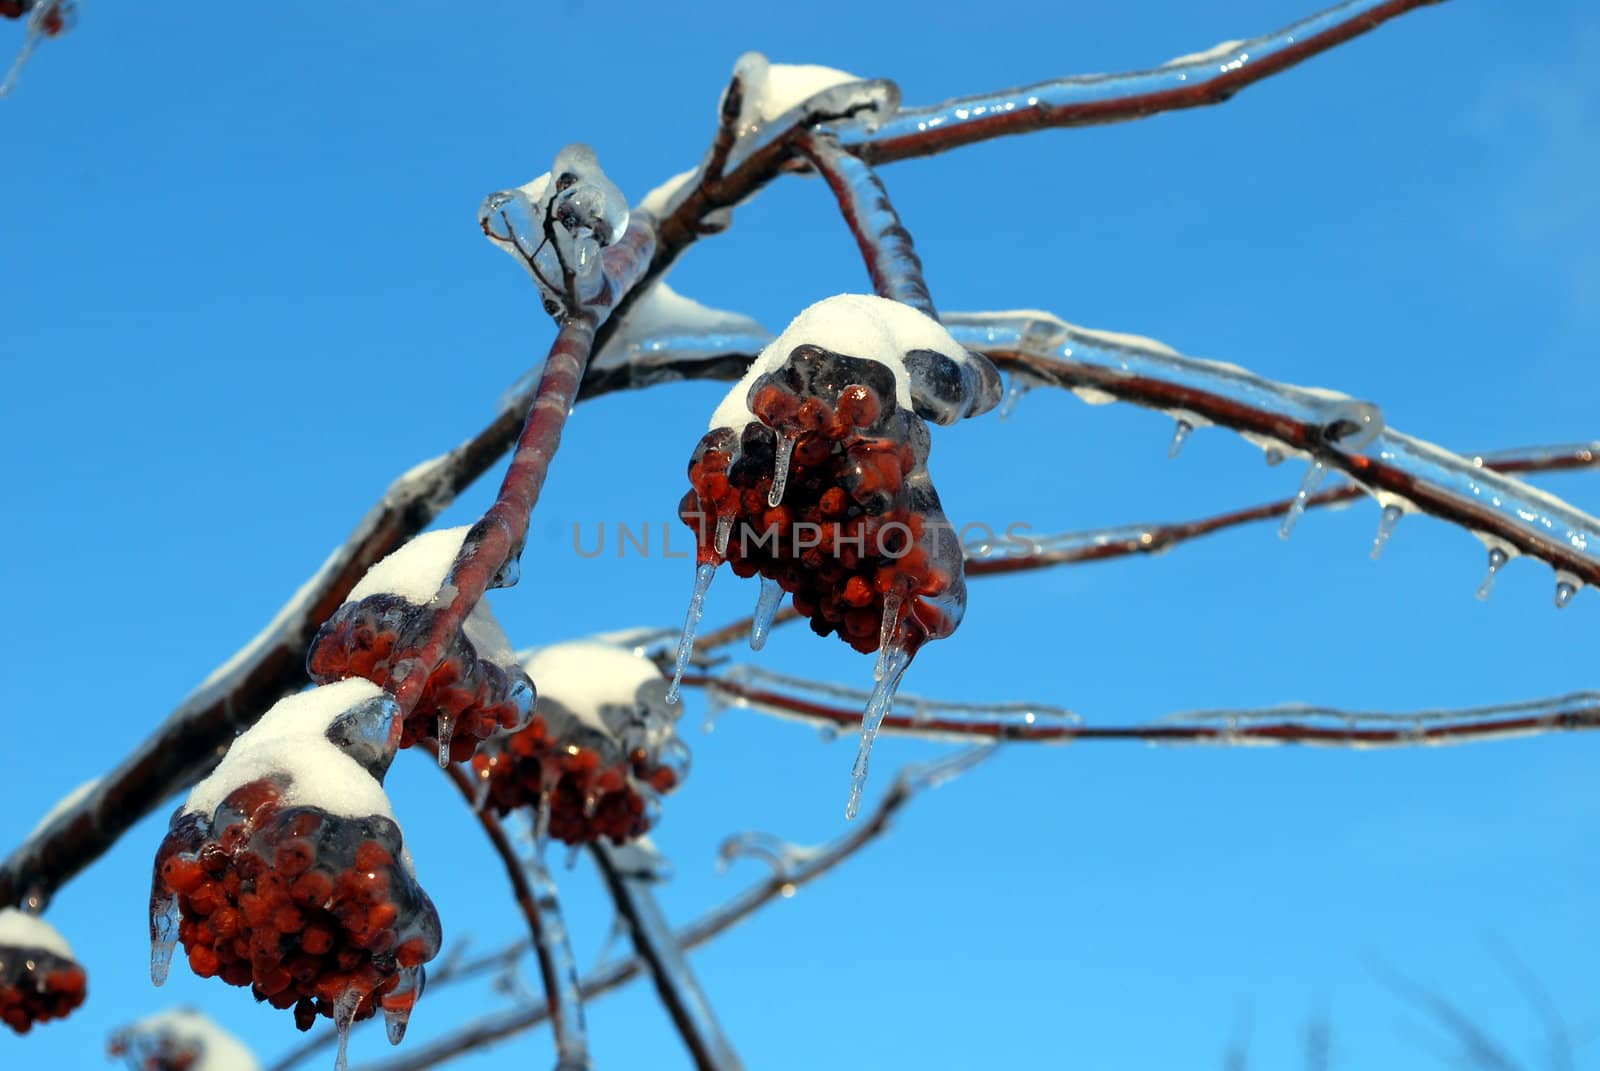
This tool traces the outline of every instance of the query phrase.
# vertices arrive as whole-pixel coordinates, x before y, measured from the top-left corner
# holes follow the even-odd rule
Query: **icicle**
[[[392,1046],[400,1044],[406,1032],[411,1012],[412,1005],[408,1003],[400,1007],[392,1008],[384,1003],[383,1007],[387,1036]],[[398,973],[399,981],[392,993],[399,995],[412,994],[416,997],[421,995],[423,979],[422,967],[402,967]]]
[[[854,819],[859,812],[868,772],[871,751],[879,728],[884,718],[891,710],[895,693],[912,657],[899,643],[894,643],[883,661],[884,669],[864,710],[859,748],[852,770],[849,796],[846,811],[846,819]]]
[[[794,435],[785,434],[778,436],[773,480],[768,495],[768,505],[773,508],[779,505],[783,497],[791,466],[792,456],[797,439]]]
[[[1508,553],[1499,548],[1491,548],[1488,555],[1488,573],[1476,593],[1479,600],[1488,600],[1498,572],[1502,569],[1509,559]]]
[[[170,965],[178,935],[180,916],[179,906],[176,897],[168,897],[162,907],[153,901],[150,926],[151,934],[151,950],[150,971],[152,983],[159,988],[164,984],[168,976]]]
[[[1326,466],[1320,461],[1314,460],[1309,467],[1294,497],[1293,502],[1280,527],[1279,533],[1280,539],[1288,539],[1296,523],[1305,510],[1309,498],[1316,492],[1326,473]]]
[[[884,600],[884,607],[879,640],[878,656],[874,670],[874,681],[882,681],[885,675],[887,664],[891,650],[895,645],[895,637],[900,623],[902,598],[898,593],[889,593]]]
[[[525,868],[544,927],[538,936],[544,958],[550,963],[557,982],[556,992],[548,995],[553,1013],[552,1021],[558,1052],[556,1071],[589,1071],[591,1064],[587,1048],[585,1015],[578,980],[576,963],[554,881],[544,863],[542,853],[525,860]]]
[[[1030,378],[1014,372],[1008,377],[1007,388],[1002,401],[997,410],[997,415],[1000,420],[1009,420],[1015,413],[1022,397],[1032,389],[1034,384]]]
[[[41,0],[33,9],[27,22],[24,43],[0,83],[0,98],[7,96],[15,86],[24,68],[43,39],[49,35],[45,25],[52,14],[65,7],[65,0]]]
[[[703,614],[706,595],[714,577],[718,565],[706,562],[697,567],[694,587],[677,651],[674,675],[666,696],[667,702],[674,704],[679,703],[681,681],[693,651],[695,636]]]
[[[1571,601],[1577,592],[1583,585],[1577,577],[1565,572],[1558,572],[1555,593],[1555,606],[1559,609],[1564,609]]]
[[[456,720],[455,716],[441,711],[437,717],[438,763],[441,768],[447,768],[450,764],[450,743],[454,732]]]
[[[785,593],[780,584],[775,580],[763,575],[761,579],[760,594],[754,611],[749,642],[752,650],[760,652],[766,643],[773,622]]]
[[[714,547],[718,556],[725,556],[730,539],[733,525],[733,516],[721,516],[718,520],[715,532]]]
[[[1379,560],[1396,527],[1404,515],[1404,510],[1396,505],[1388,505],[1383,508],[1379,526],[1372,545],[1370,556],[1372,560]]]
[[[1169,460],[1178,458],[1187,440],[1195,427],[1186,420],[1180,419],[1176,422],[1174,433],[1169,446],[1168,453]]]
[[[539,799],[531,826],[534,852],[542,858],[549,836],[549,825],[551,817],[553,792],[562,778],[562,770],[553,762],[543,762],[540,769],[540,788]]]
[[[333,1016],[338,1038],[338,1046],[335,1064],[335,1071],[348,1071],[347,1049],[350,1030],[357,1010],[361,1001],[361,995],[353,989],[347,989],[339,997],[335,1005]]]

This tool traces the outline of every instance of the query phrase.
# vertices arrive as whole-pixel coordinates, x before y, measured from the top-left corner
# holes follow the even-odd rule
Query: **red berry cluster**
[[[124,1057],[132,1071],[190,1071],[200,1060],[203,1054],[198,1045],[168,1036],[134,1041],[120,1036],[114,1036],[109,1043],[108,1052],[111,1057]]]
[[[82,1004],[86,996],[87,979],[85,970],[74,961],[46,949],[0,945],[0,1020],[18,1034],[26,1034],[35,1023],[65,1017]]]
[[[716,428],[702,439],[688,469],[692,489],[680,502],[680,516],[697,534],[700,563],[728,561],[736,576],[759,574],[777,582],[819,636],[834,633],[861,653],[876,651],[885,632],[911,654],[926,640],[948,636],[960,621],[965,591],[960,552],[925,467],[930,443],[926,426],[917,414],[897,404],[894,372],[883,364],[801,344],[782,366],[754,380],[747,399],[755,419],[741,429]],[[775,480],[782,482],[781,495],[772,494]]]
[[[479,742],[501,729],[514,729],[525,724],[534,694],[532,682],[516,663],[500,664],[481,657],[465,632],[456,637],[444,659],[429,679],[421,700],[402,726],[401,747],[434,739],[436,732],[449,732],[448,757],[458,763],[470,759]],[[395,594],[377,594],[342,606],[318,631],[308,655],[308,673],[320,684],[358,676],[382,687],[388,683],[393,656],[400,647],[401,635],[413,633],[426,611]],[[439,729],[441,721],[450,729]]]
[[[537,714],[532,724],[521,731],[498,738],[472,758],[473,769],[487,790],[484,805],[503,815],[524,807],[547,809],[548,835],[568,844],[590,843],[602,835],[619,844],[645,834],[658,819],[658,796],[676,788],[681,778],[681,766],[663,760],[641,746],[621,754],[614,745],[564,743],[544,717]]]
[[[44,35],[50,37],[58,36],[68,28],[69,4],[63,2],[54,4],[46,13],[40,23],[40,28]],[[0,0],[0,18],[19,19],[32,12],[44,0]]]
[[[346,817],[303,806],[282,807],[280,788],[269,778],[248,783],[229,794],[210,819],[194,812],[177,816],[156,858],[152,897],[152,920],[177,912],[177,933],[195,974],[251,988],[256,998],[283,1010],[292,1006],[297,1027],[308,1030],[318,1014],[347,1021],[369,1018],[381,1007],[391,1024],[391,1036],[401,1029],[421,989],[422,967],[440,948],[440,925],[435,909],[403,861],[400,830],[387,816]]]

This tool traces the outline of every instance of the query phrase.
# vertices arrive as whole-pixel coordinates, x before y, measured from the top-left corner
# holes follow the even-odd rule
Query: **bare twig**
[[[1382,962],[1374,960],[1370,965],[1373,972],[1386,987],[1429,1017],[1458,1044],[1460,1057],[1466,1066],[1484,1071],[1521,1071],[1522,1065],[1464,1011],[1439,992],[1407,978]]]
[[[833,134],[812,130],[797,140],[797,148],[822,176],[833,193],[846,222],[856,240],[878,296],[904,303],[935,319],[937,315],[910,232],[903,226],[885,187],[872,168],[860,158],[842,150]]]
[[[895,700],[897,711],[884,719],[882,732],[928,738],[1055,743],[1086,741],[1135,741],[1148,743],[1241,745],[1298,744],[1361,748],[1395,747],[1468,742],[1552,732],[1600,729],[1600,692],[1582,692],[1564,696],[1496,706],[1421,711],[1409,714],[1351,711],[1298,704],[1250,710],[1214,710],[1185,712],[1144,724],[1121,726],[1086,725],[1061,708],[1025,703],[989,704],[941,703],[903,694]],[[858,727],[867,692],[771,673],[749,666],[739,666],[715,675],[686,675],[682,683],[706,688],[715,703],[846,729]]]
[[[1129,556],[1159,554],[1179,544],[1234,527],[1282,517],[1296,506],[1296,498],[1286,498],[1189,521],[1126,525],[1045,536],[1030,536],[1026,542],[1034,548],[1024,553],[995,555],[969,551],[964,571],[969,578],[1002,575],[1063,565],[1085,564]],[[1584,470],[1600,465],[1600,442],[1581,443],[1513,449],[1471,456],[1473,466],[1509,474]],[[747,616],[703,635],[696,642],[701,655],[747,638],[754,618]],[[1348,483],[1307,497],[1302,508],[1312,509],[1346,503],[1363,497],[1368,493],[1357,484]],[[773,620],[774,627],[800,618],[791,606],[783,608]]]
[[[679,948],[688,951],[727,932],[771,902],[792,897],[798,889],[838,867],[889,829],[892,820],[915,796],[958,775],[992,750],[985,748],[960,753],[942,762],[903,769],[875,809],[846,833],[818,849],[807,852],[803,861],[789,869],[776,869],[769,875],[674,934]],[[390,1060],[362,1068],[357,1071],[423,1071],[538,1026],[550,1017],[547,1005],[525,1009],[517,1008],[482,1018],[455,1032]],[[629,982],[647,969],[643,960],[636,956],[604,965],[583,980],[579,989],[586,1001]],[[289,1064],[280,1062],[272,1071],[287,1071]]]
[[[590,846],[600,873],[621,918],[626,922],[636,955],[647,965],[660,999],[678,1031],[696,1067],[702,1071],[735,1071],[743,1066],[723,1032],[708,1001],[689,966],[656,901],[649,878],[630,872],[622,851],[601,840]]]
[[[563,935],[550,933],[551,920],[546,916],[549,905],[543,904],[528,880],[524,864],[495,815],[490,810],[477,806],[475,788],[469,776],[459,767],[451,765],[444,770],[473,812],[505,870],[515,899],[529,930],[531,944],[535,952],[546,997],[546,1007],[553,1011],[552,1020],[558,1049],[565,1052],[574,1046],[582,1047],[584,1028],[582,1007],[570,1008],[565,1005],[563,995],[571,990],[575,979],[562,977],[564,967],[550,951],[554,940],[565,940]],[[553,925],[560,927],[559,914],[555,914]]]
[[[1369,31],[1387,21],[1438,0],[1350,0],[1270,34],[1177,60],[1156,69],[1130,73],[1078,76],[995,93],[958,98],[934,106],[903,109],[875,130],[844,129],[844,146],[872,162],[885,162],[933,154],[984,140],[1048,128],[1084,126],[1138,119],[1163,112],[1220,103],[1244,88]]]

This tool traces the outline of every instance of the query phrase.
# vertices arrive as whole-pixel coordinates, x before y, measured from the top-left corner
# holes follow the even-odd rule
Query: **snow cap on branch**
[[[138,1071],[258,1071],[261,1065],[252,1052],[236,1037],[194,1008],[179,1007],[142,1019],[119,1030],[111,1037],[110,1055],[126,1057]]]

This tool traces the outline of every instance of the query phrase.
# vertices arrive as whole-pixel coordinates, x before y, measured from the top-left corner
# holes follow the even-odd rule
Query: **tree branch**
[[[1258,709],[1230,709],[1181,712],[1150,723],[1126,726],[1084,726],[1077,715],[1061,708],[1029,703],[965,704],[900,695],[894,712],[884,719],[882,732],[932,739],[1071,743],[1081,741],[1135,741],[1148,743],[1241,745],[1294,744],[1371,748],[1454,743],[1600,728],[1600,692],[1581,693],[1504,705],[1421,711],[1409,714],[1359,711],[1295,704]],[[715,675],[686,675],[683,684],[706,688],[711,702],[848,730],[859,725],[867,692],[768,672],[752,666],[736,666]]]
[[[673,935],[677,945],[687,951],[718,937],[774,901],[792,897],[796,891],[844,863],[888,830],[894,817],[920,792],[942,785],[990,754],[991,748],[966,750],[939,762],[904,768],[874,810],[841,836],[823,846],[800,853],[793,867],[775,867],[771,874],[679,930]],[[420,1071],[479,1050],[541,1024],[549,1018],[549,1009],[544,1005],[526,1009],[516,1008],[482,1018],[453,1033],[390,1060],[367,1066],[357,1071]],[[582,981],[580,990],[585,999],[591,999],[631,981],[647,969],[641,957],[635,956],[602,966]],[[286,1071],[292,1065],[281,1061],[271,1071]]]
[[[842,150],[835,136],[823,131],[810,131],[799,138],[796,147],[826,181],[861,252],[877,296],[907,304],[934,319],[938,318],[910,232],[903,226],[885,187],[872,168],[858,157]]]
[[[655,898],[649,877],[630,871],[624,850],[600,840],[591,845],[591,851],[620,917],[626,921],[637,957],[647,965],[659,996],[699,1071],[736,1071],[743,1066],[719,1024],[709,1002],[693,974]]]
[[[563,1054],[586,1051],[586,1032],[581,1001],[574,1007],[567,997],[576,990],[577,982],[573,959],[552,889],[541,896],[530,886],[524,864],[495,815],[490,810],[477,806],[475,788],[470,777],[460,767],[445,766],[445,772],[473,812],[505,870],[518,906],[528,926],[531,944],[536,954],[547,1007],[553,1011],[552,1019],[558,1052]]]
[[[844,147],[874,163],[924,156],[994,138],[1045,129],[1121,122],[1175,110],[1221,103],[1240,90],[1365,33],[1387,21],[1439,0],[1350,0],[1272,33],[1176,60],[1155,69],[1128,73],[1078,76],[990,94],[961,97],[933,106],[901,110],[874,130],[847,128],[842,131]]]

